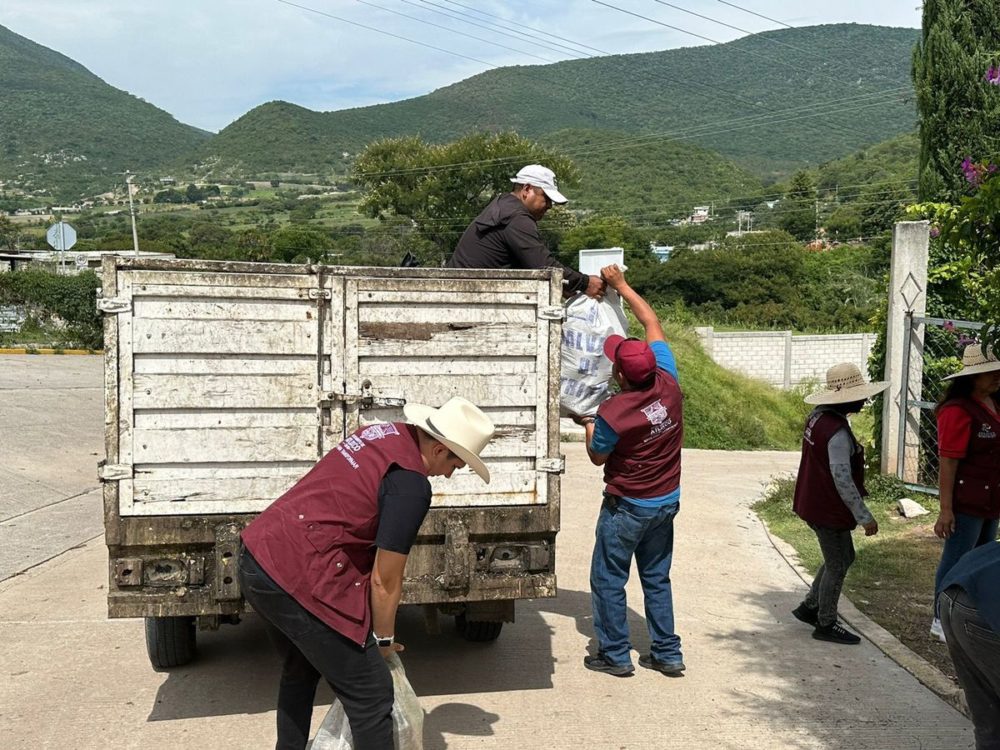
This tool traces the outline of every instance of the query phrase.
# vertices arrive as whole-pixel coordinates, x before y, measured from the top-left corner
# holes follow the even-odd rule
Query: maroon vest
[[[381,482],[392,464],[427,476],[414,428],[401,423],[370,425],[353,433],[321,459],[306,475],[263,512],[242,533],[243,544],[275,582],[307,610],[341,634],[363,646],[371,629],[369,597],[370,577],[376,552],[374,544],[378,527],[378,495]]]
[[[644,390],[623,391],[602,402],[597,414],[603,418],[620,438],[605,463],[604,480],[607,486],[607,491],[615,495],[640,499],[662,496],[677,490],[680,484],[682,436],[682,393],[676,380],[663,369],[656,368],[654,385]]]
[[[806,422],[802,445],[802,453],[794,492],[793,511],[807,522],[820,527],[837,530],[853,530],[857,525],[853,515],[840,496],[836,488],[830,467],[828,448],[829,441],[840,429],[846,427],[850,435],[853,448],[850,461],[853,480],[862,497],[868,494],[864,486],[864,451],[854,438],[846,417],[835,412],[817,409],[812,412]]]
[[[1000,419],[972,398],[961,398],[946,402],[962,407],[971,417],[970,438],[965,457],[961,459],[958,465],[953,493],[953,508],[957,512],[977,517],[993,519],[1000,517]]]

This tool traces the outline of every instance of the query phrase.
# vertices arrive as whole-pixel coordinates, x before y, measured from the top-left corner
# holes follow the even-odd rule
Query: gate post
[[[929,244],[929,221],[898,222],[894,227],[890,277],[886,340],[885,380],[890,383],[883,400],[881,459],[881,472],[887,474],[897,474],[900,467],[899,455],[901,412],[907,391],[913,399],[920,397],[923,368],[923,329],[911,329],[908,323],[907,312],[919,318],[925,316]],[[904,481],[914,481],[918,467],[919,434],[917,426],[919,422],[919,409],[905,417],[907,427],[904,447],[905,459],[902,467],[905,471]],[[910,356],[912,346],[914,355],[908,366],[904,385],[904,357]]]

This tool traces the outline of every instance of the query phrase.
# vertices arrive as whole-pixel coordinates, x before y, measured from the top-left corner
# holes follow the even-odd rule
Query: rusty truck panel
[[[461,394],[481,406],[497,425],[498,435],[483,456],[494,478],[488,486],[467,469],[448,481],[433,480],[435,498],[408,563],[404,602],[441,605],[456,612],[470,602],[493,603],[555,595],[555,538],[559,523],[558,383],[561,322],[561,274],[556,270],[495,272],[437,269],[361,268],[118,258],[105,258],[100,306],[105,313],[106,455],[100,471],[104,484],[106,538],[110,555],[109,615],[113,617],[200,617],[205,622],[238,615],[243,606],[235,573],[239,531],[351,431],[372,423],[402,419],[402,405],[408,401],[436,404]],[[510,620],[509,607],[494,606],[491,616]]]

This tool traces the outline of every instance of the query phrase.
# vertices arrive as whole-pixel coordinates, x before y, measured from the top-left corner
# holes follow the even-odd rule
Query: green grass
[[[879,533],[871,538],[856,532],[854,536],[857,557],[848,574],[843,592],[858,608],[947,675],[955,676],[946,646],[927,634],[932,615],[934,576],[942,547],[932,532],[937,506],[936,499],[907,491],[900,481],[893,477],[876,475],[867,477],[866,484],[870,494],[865,501],[879,525]],[[795,480],[790,477],[775,478],[764,497],[753,507],[772,533],[790,544],[796,551],[803,566],[813,575],[823,561],[814,532],[791,511]],[[894,503],[901,497],[910,497],[932,512],[928,515],[909,519],[900,517]]]
[[[714,362],[703,350],[696,336],[690,329],[666,321],[665,333],[677,359],[680,384],[685,397],[684,404],[685,447],[725,450],[797,450],[800,446],[802,426],[809,409],[798,392],[783,392],[765,383],[725,369]]]

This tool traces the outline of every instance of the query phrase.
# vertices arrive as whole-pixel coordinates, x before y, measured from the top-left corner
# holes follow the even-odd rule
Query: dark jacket
[[[566,266],[553,257],[539,235],[536,221],[516,196],[511,193],[506,193],[492,200],[467,228],[460,239],[453,254],[447,264],[448,268],[494,268],[539,269],[549,267],[562,267],[565,281],[564,291],[568,294],[585,291],[589,281],[588,276]]]

